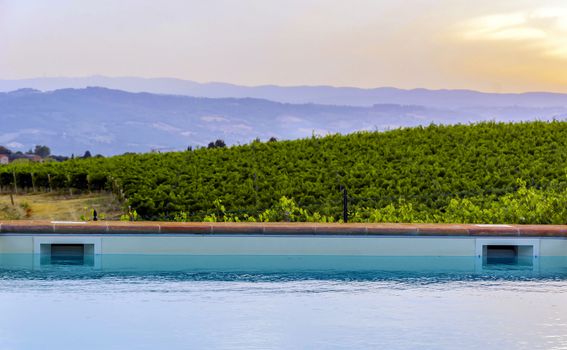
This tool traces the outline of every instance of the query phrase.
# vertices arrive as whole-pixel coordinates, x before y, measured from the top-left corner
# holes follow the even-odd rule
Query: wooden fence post
[[[15,171],[13,171],[14,187],[14,191],[16,195],[18,193],[17,184],[17,180]]]
[[[34,173],[30,173],[31,175],[32,187],[32,191],[35,193],[36,192],[35,179]]]

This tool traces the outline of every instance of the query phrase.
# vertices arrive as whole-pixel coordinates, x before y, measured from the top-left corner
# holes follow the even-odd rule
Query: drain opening
[[[533,266],[533,246],[529,245],[485,245],[483,248],[483,263],[486,265],[505,265],[528,266]]]
[[[94,244],[41,244],[41,265],[79,265],[94,266]]]

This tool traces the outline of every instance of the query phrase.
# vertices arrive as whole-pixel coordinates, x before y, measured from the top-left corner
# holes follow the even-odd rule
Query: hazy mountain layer
[[[285,87],[269,85],[252,87],[223,83],[200,83],[192,81],[168,78],[153,78],[121,77],[115,78],[100,76],[78,78],[41,78],[18,80],[0,80],[0,92],[6,92],[24,88],[31,88],[46,91],[68,88],[83,88],[95,86],[134,92],[145,92],[215,98],[260,98],[285,103],[308,103],[359,106],[371,106],[375,104],[388,104],[419,105],[438,108],[487,107],[519,106],[524,107],[546,107],[567,106],[567,94],[536,92],[517,94],[506,94],[484,93],[468,90],[435,90],[419,89],[407,90],[385,87],[366,89],[347,87],[315,86],[305,86]]]
[[[128,152],[145,152],[154,149],[164,150],[183,149],[190,145],[202,145],[219,138],[224,139],[228,144],[246,143],[257,137],[264,139],[275,137],[279,139],[292,139],[308,137],[314,134],[339,133],[348,133],[360,130],[382,130],[406,126],[427,125],[431,123],[466,123],[485,120],[516,121],[539,119],[564,119],[567,115],[567,107],[523,107],[519,106],[503,107],[435,107],[414,105],[380,104],[368,107],[323,105],[317,104],[289,104],[250,98],[221,98],[217,99],[127,92],[102,88],[68,89],[45,92],[28,89],[0,94],[0,144],[16,150],[27,150],[37,144],[48,144],[56,154],[81,154],[86,150],[107,155]]]

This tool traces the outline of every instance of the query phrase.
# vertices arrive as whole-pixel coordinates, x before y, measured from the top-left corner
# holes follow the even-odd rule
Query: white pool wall
[[[307,235],[281,236],[219,234],[211,235],[194,235],[188,234],[162,235],[134,234],[120,235],[116,234],[108,235],[74,235],[70,234],[58,235],[16,233],[18,234],[0,234],[0,254],[39,254],[39,244],[60,243],[75,244],[95,244],[95,254],[144,254],[167,255],[326,255],[349,256],[477,256],[477,244],[493,244],[494,239],[503,244],[518,245],[527,244],[534,245],[537,254],[543,256],[567,256],[567,238],[546,238],[488,237],[430,236],[426,237],[412,236],[357,236],[323,235],[311,236]]]

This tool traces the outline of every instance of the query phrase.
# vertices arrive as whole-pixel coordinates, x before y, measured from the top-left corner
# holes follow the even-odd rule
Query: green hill
[[[259,142],[227,148],[200,149],[175,153],[128,155],[105,158],[76,159],[60,163],[31,164],[16,164],[0,167],[0,187],[13,188],[15,178],[17,187],[69,189],[108,189],[123,194],[126,204],[135,209],[141,218],[153,220],[247,220],[336,221],[342,218],[342,187],[348,190],[349,216],[351,221],[428,222],[567,223],[567,122],[553,122],[505,123],[484,123],[469,125],[437,126],[398,129],[386,132],[363,132],[347,135],[335,135],[291,141]]]

